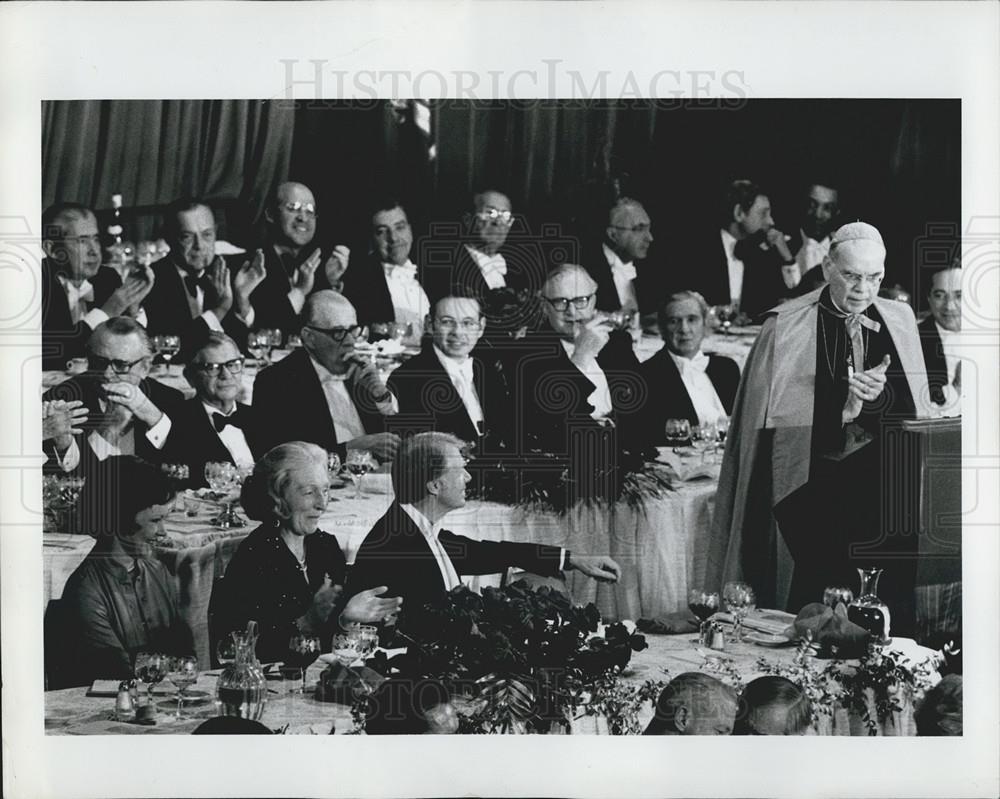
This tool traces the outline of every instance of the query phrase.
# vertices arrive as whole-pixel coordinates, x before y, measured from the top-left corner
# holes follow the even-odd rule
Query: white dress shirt
[[[960,362],[961,338],[961,332],[947,330],[935,321],[935,326],[942,343],[942,347],[947,373],[947,384],[942,389],[944,394],[945,402],[942,407],[947,415],[961,414],[961,395],[954,385],[956,371]]]
[[[201,285],[196,284],[195,294],[193,298],[184,284],[184,295],[187,301],[191,318],[194,319],[200,316],[212,331],[224,332],[221,322],[213,310],[204,310],[205,293]],[[252,306],[245,317],[238,317],[248,327],[252,327],[255,317],[255,313]],[[188,273],[175,264],[175,268],[182,281],[187,277]],[[197,279],[205,276],[206,273],[204,269]]]
[[[822,264],[824,258],[828,255],[830,246],[830,236],[825,237],[822,241],[817,241],[807,236],[804,232],[800,230],[802,245],[794,258],[797,263],[783,267],[783,276],[788,287],[793,288],[798,285],[805,273],[811,269]]]
[[[81,321],[92,329],[108,320],[109,316],[104,310],[98,307],[91,307],[94,301],[94,293],[92,285],[89,280],[84,280],[77,286],[62,274],[57,277],[66,295],[71,320],[75,326]],[[145,311],[141,306],[136,316],[136,321],[145,327],[147,323]]]
[[[743,261],[735,257],[735,249],[737,241],[726,229],[720,229],[722,245],[727,259],[727,268],[729,285],[730,301],[733,305],[738,305],[742,296],[742,290],[745,267]]]
[[[430,309],[429,299],[416,277],[417,267],[408,259],[404,265],[397,265],[386,263],[382,264],[393,307],[396,322],[402,324],[413,324],[414,334],[418,340],[417,328],[422,329],[423,322]]]
[[[345,384],[348,375],[334,375],[310,355],[310,360],[320,381],[334,423],[335,433],[338,441],[342,443],[366,434],[361,418]]]
[[[483,413],[475,388],[473,378],[473,359],[469,356],[460,362],[448,356],[434,345],[433,350],[444,368],[460,397],[470,419],[476,428],[482,431]]]
[[[110,442],[97,431],[91,431],[87,439],[92,450],[97,458],[102,461],[109,457],[135,454],[134,428],[130,425],[117,439],[115,443]],[[159,421],[144,433],[148,441],[158,450],[163,448],[172,426],[170,418],[163,412]],[[75,436],[70,446],[61,457],[57,454],[57,460],[64,472],[70,472],[79,465],[82,456]],[[100,413],[105,413],[108,405],[106,401],[99,400]]]
[[[490,256],[469,245],[465,245],[470,255],[478,267],[489,289],[497,289],[506,287],[505,277],[507,268],[504,257],[500,253]]]
[[[620,307],[624,309],[635,310],[639,307],[633,282],[637,275],[635,267],[631,261],[626,263],[610,248],[606,244],[602,244],[605,257],[611,269],[614,282],[618,296]]]
[[[449,591],[461,584],[453,563],[438,538],[441,528],[440,524],[432,525],[424,515],[411,504],[401,502],[400,507],[413,521],[423,535],[433,553],[441,575],[445,589]]]
[[[218,436],[229,452],[236,466],[240,468],[254,465],[255,461],[245,437],[244,431],[240,428],[232,425],[227,425],[221,431],[217,431]],[[218,415],[224,418],[236,412],[236,408],[229,414],[225,414],[217,408],[206,403],[202,403],[205,411],[214,427],[213,415]]]
[[[727,415],[724,407],[706,371],[710,360],[700,349],[691,359],[668,352],[677,367],[686,390],[693,405],[700,424],[710,424]]]
[[[609,386],[605,374],[594,358],[584,369],[574,363],[578,370],[595,385],[595,390],[588,396],[587,401],[595,408],[590,415],[595,420],[609,417],[613,410]],[[559,340],[571,361],[575,351],[575,344],[563,340]]]

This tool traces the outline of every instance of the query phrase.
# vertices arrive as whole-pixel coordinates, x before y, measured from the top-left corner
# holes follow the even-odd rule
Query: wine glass
[[[153,687],[164,679],[167,672],[169,657],[161,653],[139,652],[136,657],[134,668],[134,677],[147,685],[149,701],[152,702]]]
[[[193,654],[169,659],[167,666],[166,677],[178,690],[177,697],[177,712],[175,718],[179,720],[183,718],[182,711],[182,706],[185,691],[198,680],[198,664],[197,659]]]
[[[306,694],[306,675],[308,667],[317,659],[320,653],[320,639],[315,636],[303,634],[294,636],[289,640],[288,651],[283,664],[301,670],[302,680],[301,693]]]
[[[232,632],[220,638],[216,646],[216,657],[220,666],[224,667],[236,661],[237,645],[235,636]]]
[[[288,335],[286,343],[287,348],[291,350],[302,347],[301,335],[292,333]]]
[[[681,446],[690,441],[691,437],[691,429],[690,420],[686,419],[667,419],[665,425],[665,434],[668,445]]]
[[[824,589],[823,598],[823,603],[831,608],[835,609],[839,603],[843,603],[845,606],[849,606],[854,599],[853,591],[849,587],[837,586],[829,586]]]
[[[721,446],[724,450],[725,441],[727,436],[730,423],[729,417],[725,416],[721,416],[716,420],[715,424],[717,435],[717,441],[716,452]]]
[[[259,368],[263,368],[269,364],[269,355],[271,344],[270,334],[268,330],[260,330],[252,332],[248,335],[247,348],[258,364]]]
[[[341,665],[348,668],[362,656],[364,645],[362,638],[361,631],[355,627],[349,626],[344,634],[333,636],[331,652]]]
[[[218,494],[221,502],[220,514],[210,522],[223,529],[228,529],[232,527],[242,527],[244,522],[235,514],[235,498],[230,497],[230,492],[238,485],[239,477],[239,471],[233,463],[227,462],[208,462],[205,466],[204,474],[206,481],[211,489]]]
[[[743,641],[742,630],[743,621],[748,614],[756,605],[756,597],[751,586],[742,582],[730,582],[725,585],[722,593],[722,597],[726,610],[734,615],[735,619],[733,633],[736,641]]]
[[[266,328],[258,332],[267,336],[268,348],[266,358],[268,364],[272,364],[272,350],[281,348],[283,341],[283,334],[281,330],[277,328]]]
[[[361,450],[348,450],[345,466],[356,489],[355,499],[361,499],[362,495],[361,486],[361,477],[366,474],[372,471],[376,468],[376,463],[370,452]]]
[[[180,350],[180,338],[178,335],[168,334],[159,337],[161,341],[159,352],[166,365],[165,370],[165,375],[170,375],[170,362],[174,356],[178,354]]]
[[[730,304],[722,304],[714,307],[716,318],[719,320],[721,329],[724,334],[728,334],[732,325],[736,312],[734,305]]]
[[[715,448],[717,444],[717,429],[714,423],[697,425],[691,428],[691,442],[695,449],[701,453],[701,462],[704,463],[708,451]]]
[[[709,592],[702,589],[691,589],[688,594],[688,609],[699,619],[700,627],[720,608],[720,598],[718,592]],[[695,639],[696,643],[701,639]]]

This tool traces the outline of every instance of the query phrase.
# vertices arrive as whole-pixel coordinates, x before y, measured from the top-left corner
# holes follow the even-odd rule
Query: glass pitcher
[[[848,619],[855,624],[869,631],[878,642],[885,644],[891,643],[890,630],[890,612],[888,606],[877,596],[878,582],[883,570],[878,568],[857,568],[861,581],[861,585],[858,597],[851,602],[848,608]]]
[[[245,633],[235,632],[231,633],[235,647],[235,659],[224,668],[217,682],[217,698],[220,708],[220,716],[234,716],[259,721],[262,716],[268,693],[266,678],[255,653],[255,648],[257,639],[255,622],[251,621]]]

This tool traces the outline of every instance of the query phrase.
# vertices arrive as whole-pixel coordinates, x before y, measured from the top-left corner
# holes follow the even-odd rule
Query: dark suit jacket
[[[943,405],[945,401],[943,389],[948,383],[947,367],[943,351],[943,345],[932,314],[918,325],[923,355],[927,371],[931,400],[936,404]]]
[[[147,330],[150,335],[175,334],[181,336],[181,352],[176,358],[183,363],[190,359],[193,349],[204,340],[210,329],[202,317],[191,318],[187,297],[187,290],[172,259],[168,256],[152,264],[156,282],[143,304],[147,317]],[[235,340],[241,350],[245,350],[248,332],[246,325],[238,319],[232,308],[220,322],[225,333]],[[206,291],[205,310],[209,309],[210,298]]]
[[[48,370],[65,370],[67,360],[85,355],[85,346],[93,329],[82,321],[76,324],[72,322],[65,292],[57,277],[58,270],[52,262],[47,259],[42,262],[41,277],[42,299],[42,368]],[[120,276],[113,268],[100,267],[91,282],[94,292],[94,301],[90,308],[100,307],[121,284]]]
[[[693,426],[699,423],[693,404],[684,385],[676,365],[665,347],[640,365],[640,374],[644,382],[645,400],[642,416],[644,432],[651,442],[660,445],[665,445],[665,421],[670,418],[687,418]],[[731,414],[740,376],[739,368],[734,360],[721,356],[710,355],[706,373],[716,390],[727,414]]]
[[[368,325],[377,322],[387,322],[395,319],[395,313],[390,292],[379,256],[372,252],[356,264],[352,263],[343,278],[343,293],[355,308],[359,324]]]
[[[610,312],[620,310],[621,305],[615,285],[612,271],[603,250],[603,242],[597,241],[584,248],[582,255],[582,265],[598,284],[596,306],[600,310]],[[654,265],[647,259],[636,264],[637,276],[633,282],[640,313],[655,313],[666,294],[666,287],[664,281],[654,279],[652,270]]]
[[[287,296],[291,288],[291,281],[288,270],[271,243],[266,243],[262,246],[266,276],[249,297],[255,313],[254,327],[258,329],[267,328],[281,329],[285,335],[298,332],[299,326],[297,315]],[[296,261],[296,266],[317,248],[311,244],[302,249],[302,257]],[[317,280],[322,276],[322,263],[315,273]]]
[[[429,545],[417,526],[395,500],[386,513],[374,526],[362,543],[348,577],[346,595],[351,596],[373,587],[384,585],[388,587],[386,595],[403,597],[403,613],[416,613],[427,602],[442,594],[445,587],[439,568]],[[497,573],[512,565],[545,576],[559,576],[561,548],[551,546],[509,542],[477,541],[442,529],[438,537],[459,576]]]
[[[457,391],[435,352],[429,340],[421,352],[390,374],[388,386],[399,402],[399,414],[387,422],[388,429],[400,428],[400,433],[430,430],[451,433],[464,441],[477,442],[477,455],[507,449],[512,445],[511,395],[507,377],[495,360],[483,360],[473,351],[473,380],[483,414],[484,430],[482,436],[473,423]]]
[[[261,451],[265,452],[278,444],[296,440],[312,442],[330,451],[343,451],[343,443],[337,440],[334,424],[321,383],[305,349],[298,348],[284,359],[260,372],[255,380],[252,405],[258,431]],[[348,392],[353,398],[361,420],[367,433],[384,432],[385,419],[376,407],[372,397],[361,391],[349,380],[347,384]]]
[[[134,454],[155,464],[170,462],[163,456],[177,432],[176,420],[181,414],[184,403],[184,395],[179,391],[148,377],[138,386],[160,411],[171,419],[171,430],[163,449],[156,449],[145,436],[149,426],[136,419],[133,423]],[[81,461],[77,471],[85,474],[97,459],[87,441],[89,434],[98,427],[101,419],[99,386],[101,382],[85,375],[73,378],[52,388],[44,395],[43,399],[82,400],[89,411],[89,418],[77,440],[81,453]],[[46,467],[59,471],[52,442],[45,442],[44,450],[49,459]]]
[[[209,418],[200,399],[195,396],[182,404],[172,422],[171,434],[163,451],[163,462],[185,464],[190,467],[190,487],[202,487],[207,485],[204,476],[205,464],[211,462],[234,462],[230,452],[219,436]],[[254,458],[258,458],[265,452],[258,445],[259,436],[256,423],[256,417],[249,406],[237,402],[237,413],[240,417],[245,438]]]

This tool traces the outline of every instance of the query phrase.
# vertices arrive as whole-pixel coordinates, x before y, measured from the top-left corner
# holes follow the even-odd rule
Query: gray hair
[[[701,293],[691,290],[680,290],[672,293],[663,301],[658,310],[658,322],[661,327],[665,324],[667,308],[673,303],[688,300],[692,300],[696,302],[702,315],[703,320],[707,320],[710,307]]]
[[[439,432],[426,432],[416,434],[403,442],[391,467],[391,478],[397,501],[402,504],[417,502],[427,495],[427,484],[441,475],[445,468],[445,449],[450,446],[463,450],[466,446],[465,442],[451,434]]]
[[[241,503],[249,518],[267,523],[277,520],[286,505],[284,496],[291,480],[291,472],[300,468],[318,465],[326,466],[328,453],[316,444],[300,441],[292,441],[274,447],[258,460],[251,475],[244,481],[241,493]]]
[[[132,335],[139,336],[148,355],[153,355],[151,343],[146,329],[132,317],[120,316],[110,318],[96,327],[88,338],[87,349],[91,350],[91,344],[97,336],[106,335],[121,337]]]

